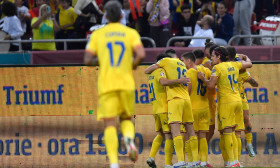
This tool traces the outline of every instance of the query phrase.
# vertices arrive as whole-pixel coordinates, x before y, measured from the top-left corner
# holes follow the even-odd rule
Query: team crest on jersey
[[[216,75],[215,71],[216,73],[216,69],[212,69],[212,73],[211,71],[212,75]]]
[[[163,77],[164,76],[164,72],[161,72],[160,75],[161,76]]]

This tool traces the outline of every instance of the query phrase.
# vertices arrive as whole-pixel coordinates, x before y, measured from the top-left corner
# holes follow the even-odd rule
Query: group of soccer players
[[[256,87],[257,83],[246,70],[253,65],[247,56],[240,54],[236,56],[236,50],[232,47],[223,47],[210,43],[205,46],[205,51],[197,50],[183,54],[180,61],[177,57],[176,52],[169,50],[157,56],[157,63],[148,67],[144,72],[149,75],[150,96],[153,106],[157,135],[154,139],[150,155],[147,161],[150,167],[156,167],[154,158],[164,138],[165,140],[165,167],[210,167],[207,161],[208,155],[208,143],[214,133],[216,112],[218,120],[218,127],[221,137],[220,146],[226,167],[240,167],[241,142],[240,137],[241,131],[245,130],[247,143],[246,149],[251,157],[255,156],[252,146],[252,127],[249,118],[249,108],[244,90],[243,83],[247,82]],[[84,61],[86,65],[100,66],[98,80],[98,102],[97,119],[105,122],[104,139],[111,168],[119,168],[117,125],[119,124],[130,159],[136,162],[138,153],[134,143],[135,132],[131,117],[134,111],[135,97],[135,85],[132,72],[141,62],[145,57],[145,52],[139,34],[134,30],[120,24],[121,16],[121,5],[118,1],[112,0],[104,6],[109,24],[93,33],[87,46]],[[172,159],[174,148],[178,159],[178,163],[172,164]],[[215,102],[216,88],[218,95],[218,103]],[[185,153],[187,153],[188,165],[186,163]]]
[[[246,149],[251,157],[255,156],[252,144],[252,126],[249,119],[249,109],[243,84],[246,82],[250,83],[253,87],[257,87],[258,83],[252,78],[246,69],[252,67],[252,61],[245,55],[236,53],[236,49],[230,46],[228,47],[218,46],[213,43],[208,41],[205,46],[204,51],[198,49],[182,54],[180,59],[178,59],[175,51],[170,49],[162,53],[157,56],[157,62],[146,69],[145,73],[149,75],[150,98],[153,108],[157,135],[154,139],[149,157],[146,163],[151,167],[156,167],[155,156],[165,137],[165,168],[174,167],[174,168],[185,167],[212,167],[208,162],[208,143],[213,135],[215,128],[215,118],[217,113],[218,128],[220,135],[220,145],[225,167],[240,167],[241,143],[240,135],[244,130],[247,144]],[[179,162],[172,165],[173,147],[173,145]],[[186,164],[185,152],[187,155],[188,164]],[[217,105],[215,100],[218,97]]]

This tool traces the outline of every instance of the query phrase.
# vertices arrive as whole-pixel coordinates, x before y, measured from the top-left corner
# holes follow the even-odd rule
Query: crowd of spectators
[[[155,42],[157,47],[165,47],[170,37],[177,36],[212,37],[218,45],[226,45],[231,37],[235,35],[243,34],[247,35],[251,34],[250,26],[252,25],[252,15],[255,10],[256,20],[257,23],[267,15],[274,15],[279,12],[279,2],[271,0],[227,0],[223,1],[219,0],[119,0],[123,4],[123,8],[122,12],[124,16],[121,21],[121,23],[137,30],[142,37],[151,37]],[[8,40],[31,39],[35,40],[46,39],[68,39],[85,38],[91,26],[108,23],[102,8],[108,0],[36,0],[33,5],[34,0],[0,0],[1,4],[0,13],[1,17],[0,26],[0,30],[7,33],[6,37],[2,40]],[[50,43],[33,43],[22,47],[27,50],[62,50],[64,46],[60,43],[48,42]],[[174,40],[171,45],[179,47],[204,47],[205,39],[196,39],[190,40],[186,39]],[[68,49],[81,49],[85,47],[85,43],[67,43]],[[10,51],[18,51],[18,43],[12,43],[10,47]],[[242,41],[245,46],[252,44],[249,38]],[[240,45],[238,38],[233,45]],[[144,42],[145,47],[149,47],[150,44]]]

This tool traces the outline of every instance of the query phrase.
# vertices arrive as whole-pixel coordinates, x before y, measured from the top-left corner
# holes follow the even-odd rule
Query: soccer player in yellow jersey
[[[214,134],[215,128],[216,108],[216,98],[217,92],[216,94],[216,89],[212,89],[208,91],[208,99],[210,115],[209,130],[206,134],[207,144],[210,141]],[[204,54],[202,50],[200,49],[196,49],[191,52],[195,55],[196,60],[195,63],[195,65],[200,65],[205,66],[201,63],[203,63],[203,58]],[[218,47],[213,43],[208,43],[210,44],[206,44],[205,48],[205,54],[207,49],[208,50],[207,53],[211,52],[209,51],[211,47],[209,49],[209,45],[210,46]],[[209,65],[211,65],[210,60],[209,61]],[[211,68],[212,70],[212,65]]]
[[[227,50],[223,47],[218,47],[213,50],[211,59],[212,59],[215,66],[213,67],[211,77],[209,81],[205,78],[203,73],[198,72],[198,78],[202,80],[206,84],[208,88],[213,89],[217,83],[218,93],[218,122],[219,130],[221,133],[221,142],[219,143],[224,143],[225,150],[227,154],[229,162],[228,167],[235,167],[240,166],[239,162],[235,162],[234,152],[233,150],[236,145],[237,147],[237,142],[235,134],[235,130],[244,130],[244,123],[239,121],[243,119],[243,115],[241,98],[239,94],[238,88],[238,84],[239,70],[248,68],[252,67],[252,63],[247,56],[246,61],[240,62],[230,62]]]
[[[187,130],[190,142],[191,151],[192,151],[193,160],[199,164],[198,153],[198,141],[193,128],[193,116],[190,99],[187,86],[180,84],[176,84],[178,85],[167,86],[168,113],[168,122],[171,127],[171,132],[173,139],[174,147],[178,158],[178,162],[173,165],[174,168],[185,167],[186,165],[185,161],[184,146],[184,141],[180,131],[181,129],[181,124],[183,124]],[[148,74],[159,68],[165,69],[166,73],[167,79],[179,79],[182,77],[186,76],[187,71],[184,63],[178,59],[172,58],[164,58],[159,61],[146,69],[144,73]]]
[[[135,96],[135,85],[132,73],[133,68],[135,69],[145,56],[145,52],[139,35],[135,30],[122,25],[120,21],[122,17],[121,10],[121,5],[118,1],[112,0],[105,4],[106,17],[109,21],[109,24],[102,28],[95,31],[91,36],[90,40],[87,45],[84,60],[86,65],[99,65],[98,88],[98,93],[99,99],[98,103],[97,116],[98,120],[103,120],[105,125],[104,138],[107,153],[110,163],[110,168],[119,168],[118,159],[118,140],[116,119],[120,117],[120,129],[124,137],[124,140],[130,159],[135,162],[137,158],[138,153],[134,143],[135,132],[133,123],[131,121],[131,116],[134,112]],[[135,53],[135,57],[133,60],[133,51]]]
[[[157,135],[154,139],[152,145],[152,146],[149,157],[147,160],[147,164],[152,168],[156,168],[155,160],[154,159],[157,152],[164,138],[166,139],[165,144],[165,168],[172,168],[173,144],[172,135],[171,137],[170,127],[167,120],[167,99],[166,90],[165,86],[169,86],[182,83],[182,84],[186,84],[190,81],[186,79],[188,78],[183,78],[172,80],[167,79],[165,70],[161,68],[159,68],[152,72],[149,76],[150,100],[153,106],[153,112],[155,120],[155,123]],[[166,54],[159,54],[157,57],[157,61],[161,60],[161,59],[169,57],[170,59],[170,56]]]
[[[250,157],[254,157],[255,155],[252,144],[252,125],[249,119],[249,106],[248,104],[246,95],[244,85],[245,82],[249,83],[252,87],[258,87],[258,85],[257,81],[253,78],[251,76],[249,72],[244,70],[239,72],[239,79],[238,84],[240,95],[242,100],[243,110],[244,121],[245,129],[245,137],[247,142],[246,146],[246,150],[247,150]],[[241,61],[240,57],[241,58],[245,58],[246,57],[242,54],[236,54],[236,50],[234,47],[230,46],[226,48],[228,49],[229,54],[231,62],[232,61]],[[241,145],[240,145],[238,151],[238,157],[240,161],[241,149]],[[238,144],[241,144],[241,142],[240,135],[235,135],[237,136]]]
[[[206,85],[199,79],[197,77],[197,72],[201,72],[206,75],[205,76],[206,79],[210,79],[211,75],[211,71],[209,69],[202,66],[195,66],[196,58],[193,52],[187,52],[187,53],[182,54],[181,59],[185,64],[187,68],[187,75],[190,79],[192,84],[190,95],[190,96],[194,118],[194,129],[197,135],[198,135],[199,143],[199,156],[200,166],[205,167],[207,166],[208,156],[208,146],[206,138],[206,134],[209,130],[209,123],[210,119],[209,114],[208,93],[208,89]],[[188,150],[187,153],[191,153]]]

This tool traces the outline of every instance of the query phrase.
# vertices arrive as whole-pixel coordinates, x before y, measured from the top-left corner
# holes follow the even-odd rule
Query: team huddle
[[[220,147],[224,161],[224,167],[240,167],[241,143],[241,132],[245,130],[246,143],[246,149],[251,157],[255,156],[252,144],[252,126],[249,119],[249,109],[243,84],[246,82],[250,83],[253,87],[257,87],[258,83],[252,78],[246,69],[252,67],[251,60],[245,55],[241,54],[237,54],[234,47],[226,47],[218,46],[213,43],[208,41],[205,46],[205,51],[198,49],[185,53],[181,55],[181,60],[177,58],[176,52],[170,49],[157,56],[157,63],[152,65],[146,69],[145,73],[149,75],[150,98],[153,108],[157,135],[154,139],[149,157],[146,163],[151,167],[155,168],[156,166],[154,158],[164,138],[165,138],[165,168],[194,167],[212,167],[208,162],[208,143],[213,135],[215,128],[215,118],[217,113],[218,129],[220,133]],[[178,162],[172,165],[173,146],[177,156]],[[188,164],[186,164],[185,152],[187,155]],[[214,99],[218,97],[217,103]]]
[[[240,135],[244,130],[247,143],[246,148],[252,158],[255,154],[252,145],[252,128],[249,118],[249,108],[244,90],[243,83],[247,82],[256,88],[257,82],[250,75],[246,69],[253,67],[250,59],[245,55],[237,54],[234,47],[223,47],[207,42],[204,51],[196,50],[183,54],[179,60],[174,50],[169,50],[157,56],[157,63],[148,67],[144,72],[149,75],[150,96],[155,119],[157,136],[155,137],[147,163],[151,167],[156,167],[154,158],[164,138],[165,140],[165,167],[212,167],[208,162],[208,143],[214,133],[215,127],[215,118],[217,113],[218,128],[220,135],[220,146],[226,167],[240,167],[241,144]],[[119,125],[129,157],[133,162],[137,161],[138,152],[134,143],[135,135],[135,129],[130,117],[134,114],[135,96],[135,85],[132,73],[145,57],[145,51],[139,35],[135,30],[120,24],[121,15],[121,4],[117,1],[111,0],[104,6],[109,24],[93,33],[87,45],[84,60],[85,64],[94,66],[99,65],[98,86],[98,99],[97,120],[104,120],[104,141],[111,168],[119,168],[117,126]],[[173,150],[175,149],[178,162],[172,165]],[[214,100],[218,94],[218,103]],[[188,164],[186,164],[186,157],[187,153]]]

